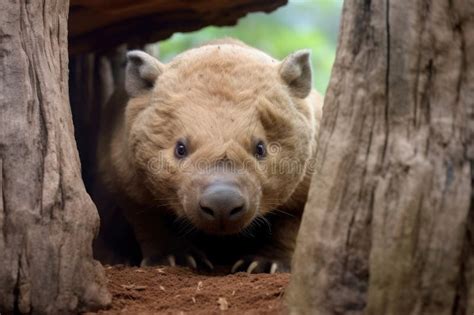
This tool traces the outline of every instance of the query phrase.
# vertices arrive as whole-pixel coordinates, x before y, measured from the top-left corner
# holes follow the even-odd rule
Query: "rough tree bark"
[[[293,274],[287,297],[290,311],[299,314],[474,314],[474,212],[472,194],[472,179],[474,164],[474,2],[466,0],[361,1],[345,0],[337,55],[325,103],[316,168],[293,262]]]
[[[80,165],[75,142],[68,97],[68,67],[67,28],[68,1],[52,0],[30,1],[0,1],[0,229],[0,313],[66,314],[99,307],[110,303],[110,296],[105,287],[105,279],[101,266],[92,259],[92,239],[98,228],[98,218],[96,209],[85,191],[80,172]]]
[[[123,44],[140,46],[170,37],[174,32],[187,32],[199,29],[209,25],[235,25],[239,18],[250,12],[264,11],[268,13],[287,3],[287,0],[194,0],[180,1],[158,0],[122,0],[118,1],[102,0],[72,0],[71,4],[69,24],[69,51],[71,55],[95,52],[101,53]]]

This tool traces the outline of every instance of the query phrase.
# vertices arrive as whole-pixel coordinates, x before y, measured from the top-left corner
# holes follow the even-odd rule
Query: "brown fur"
[[[290,260],[311,177],[308,167],[314,157],[319,120],[321,116],[322,99],[314,90],[304,99],[295,96],[298,91],[281,75],[282,63],[259,51],[233,39],[224,39],[184,52],[166,65],[156,61],[159,75],[152,88],[129,99],[122,97],[108,105],[117,109],[103,127],[98,152],[100,174],[105,185],[116,197],[133,227],[145,261],[153,257],[163,257],[196,247],[212,260],[228,263],[247,255],[267,258],[288,265]],[[212,229],[199,220],[192,209],[201,188],[213,179],[215,168],[230,161],[233,167],[230,173],[241,188],[246,191],[254,207],[242,225],[235,228],[236,232],[244,230],[244,236],[217,237],[209,235],[182,237],[173,222],[177,218],[185,218],[191,224],[189,228],[201,230]],[[257,160],[252,153],[253,141],[258,138],[265,140],[271,151],[264,160]],[[175,143],[180,139],[188,139],[190,155],[185,159],[177,160],[173,155]],[[257,227],[256,217],[266,219],[272,224],[270,236],[267,226]],[[209,175],[203,176],[198,161],[206,161],[206,169],[212,169]],[[233,247],[231,252],[219,247]]]

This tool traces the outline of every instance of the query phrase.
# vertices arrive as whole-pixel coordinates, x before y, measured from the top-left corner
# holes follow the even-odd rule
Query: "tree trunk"
[[[300,314],[474,314],[474,213],[472,193],[472,179],[474,164],[474,2],[466,0],[361,1],[345,0],[337,55],[325,103],[316,168],[293,262],[293,274],[287,296],[290,311]]]
[[[106,306],[110,301],[110,296],[105,287],[105,278],[101,266],[92,259],[92,239],[98,228],[98,218],[96,209],[86,192],[81,177],[79,160],[75,142],[68,97],[68,70],[67,27],[68,1],[46,0],[28,1],[0,1],[0,193],[0,303],[0,313],[66,314]]]

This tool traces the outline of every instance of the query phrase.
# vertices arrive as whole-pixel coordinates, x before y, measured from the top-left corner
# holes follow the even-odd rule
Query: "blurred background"
[[[166,62],[182,51],[196,46],[212,39],[228,36],[239,39],[248,44],[264,51],[276,58],[282,59],[290,53],[299,49],[308,48],[312,50],[312,59],[315,88],[324,94],[328,84],[330,73],[334,59],[343,0],[289,0],[288,4],[269,14],[261,13],[252,13],[241,19],[236,26],[226,27],[216,27],[212,26],[190,33],[176,33],[169,39],[160,42],[151,46],[152,52],[160,56],[161,61]]]

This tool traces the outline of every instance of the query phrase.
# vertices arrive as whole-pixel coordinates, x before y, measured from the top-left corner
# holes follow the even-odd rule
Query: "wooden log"
[[[199,29],[209,25],[221,26],[226,25],[234,25],[239,19],[248,13],[257,11],[270,12],[287,3],[287,0],[203,0],[181,1],[157,0],[120,0],[116,1],[102,0],[72,0],[70,14],[70,44],[69,49],[71,55],[94,52],[101,53],[122,44],[140,46],[170,37],[174,32],[187,32]]]
[[[366,1],[346,0],[344,4],[339,45],[325,104],[316,167],[293,262],[293,274],[287,297],[291,313],[300,314],[474,314],[474,212],[472,192],[472,176],[474,172],[474,3],[470,1],[423,1]]]
[[[105,306],[110,302],[111,298],[105,287],[105,278],[101,265],[92,259],[92,240],[98,228],[97,210],[85,190],[80,173],[80,164],[75,140],[68,95],[68,62],[67,31],[68,1],[48,0],[26,1],[0,1],[0,237],[0,313],[65,314],[94,309]]]

